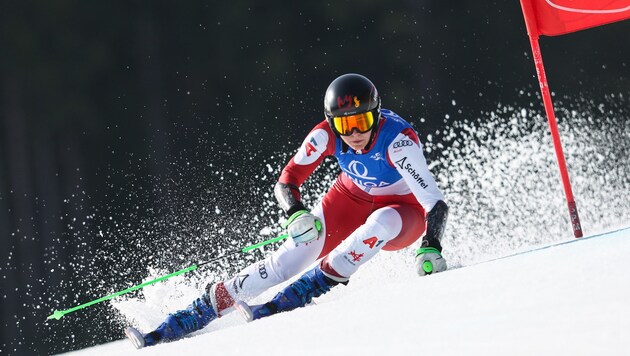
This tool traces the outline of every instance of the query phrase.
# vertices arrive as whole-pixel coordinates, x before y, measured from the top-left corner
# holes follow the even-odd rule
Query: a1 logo
[[[369,246],[371,250],[373,247],[378,246],[384,241],[382,240],[378,240],[376,236],[375,236],[362,241],[364,242],[363,243]]]

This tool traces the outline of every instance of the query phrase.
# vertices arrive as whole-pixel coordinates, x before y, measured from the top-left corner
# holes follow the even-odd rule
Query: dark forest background
[[[275,177],[268,174],[284,164],[287,156],[312,126],[322,119],[323,94],[329,82],[345,72],[360,72],[377,84],[385,105],[415,124],[423,137],[438,131],[448,120],[469,119],[500,104],[543,105],[535,100],[538,86],[519,1],[358,1],[312,2],[92,1],[60,0],[56,1],[3,1],[0,6],[0,303],[1,325],[0,354],[50,354],[121,338],[120,326],[109,322],[104,305],[55,322],[43,323],[47,315],[134,284],[146,275],[146,264],[173,271],[214,252],[209,246],[223,243],[215,231],[227,228],[254,241],[257,228],[249,228],[250,216],[268,205]],[[630,25],[627,21],[559,37],[540,39],[551,90],[565,96],[629,93]],[[257,224],[272,225],[273,213]]]

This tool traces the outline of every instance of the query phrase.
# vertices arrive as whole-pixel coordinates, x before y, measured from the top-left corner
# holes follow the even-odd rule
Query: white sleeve
[[[411,138],[401,132],[388,147],[387,153],[391,162],[403,178],[418,201],[423,207],[427,213],[433,208],[437,201],[445,199],[438,187],[433,176],[429,170],[422,149],[421,143],[416,144]]]

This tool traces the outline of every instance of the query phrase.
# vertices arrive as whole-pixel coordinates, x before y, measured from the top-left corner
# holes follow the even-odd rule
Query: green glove
[[[320,233],[322,230],[322,225],[321,221],[307,210],[299,210],[290,216],[288,220],[282,224],[282,227],[287,229],[287,232],[289,236],[297,246],[301,243],[307,243],[315,240],[320,237]]]

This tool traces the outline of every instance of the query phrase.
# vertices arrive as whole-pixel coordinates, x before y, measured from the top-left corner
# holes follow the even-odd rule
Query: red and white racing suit
[[[293,241],[288,240],[275,252],[263,260],[248,266],[231,279],[215,284],[210,292],[215,306],[220,313],[232,306],[235,300],[248,300],[301,272],[322,257],[321,269],[329,277],[343,283],[365,263],[381,250],[396,250],[409,246],[420,238],[426,230],[426,215],[438,202],[444,198],[427,166],[417,134],[407,122],[391,111],[383,109],[377,130],[372,139],[368,149],[357,152],[347,147],[340,138],[335,135],[325,120],[312,129],[295,155],[283,170],[278,185],[291,193],[276,194],[283,209],[291,213],[301,208],[299,188],[326,156],[335,156],[342,171],[333,185],[311,212],[322,222],[323,228],[317,240],[296,246]]]

